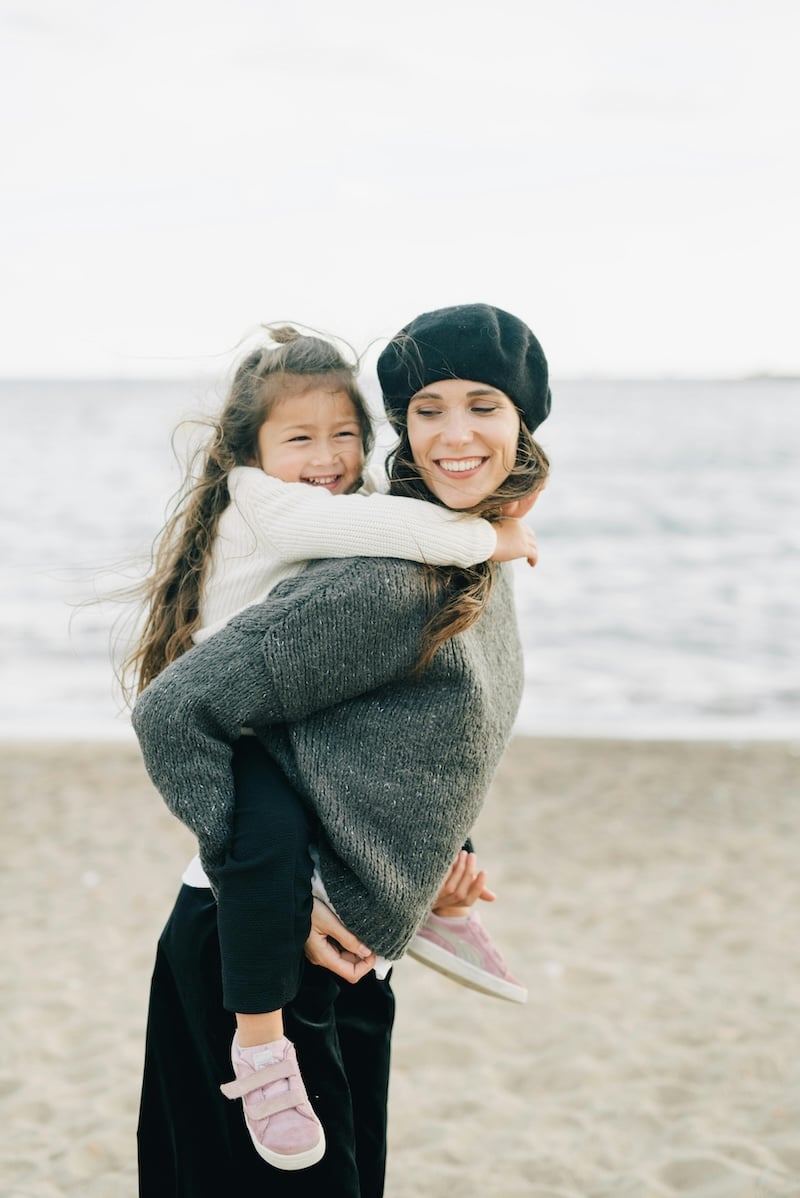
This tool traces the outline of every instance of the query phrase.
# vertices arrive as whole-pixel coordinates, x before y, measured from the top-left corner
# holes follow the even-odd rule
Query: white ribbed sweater
[[[496,532],[486,520],[467,516],[424,501],[378,493],[373,480],[357,494],[334,496],[323,488],[277,480],[255,467],[236,467],[228,477],[231,502],[220,518],[201,603],[201,625],[194,638],[198,644],[223,627],[233,615],[263,600],[278,583],[299,574],[311,559],[365,556],[405,559],[432,565],[469,566],[488,559],[496,548]]]

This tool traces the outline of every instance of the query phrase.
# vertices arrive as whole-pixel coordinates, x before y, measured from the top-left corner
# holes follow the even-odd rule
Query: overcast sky
[[[555,376],[726,376],[755,372],[800,372],[798,326],[800,134],[799,5],[793,0],[443,0],[407,0],[401,3],[270,0],[0,0],[0,95],[4,115],[0,290],[0,376],[164,376],[216,371],[258,322],[291,318],[345,337],[361,350],[426,308],[485,299],[528,320],[545,346]]]

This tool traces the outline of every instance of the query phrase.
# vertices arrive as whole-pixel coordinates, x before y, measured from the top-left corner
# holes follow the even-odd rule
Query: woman
[[[249,726],[287,780],[313,810],[322,879],[337,913],[356,940],[319,909],[309,952],[328,969],[307,967],[300,993],[287,1017],[314,1105],[327,1131],[328,1151],[321,1162],[300,1174],[277,1174],[248,1153],[242,1119],[215,1094],[221,1056],[230,1041],[230,1022],[219,1011],[213,901],[182,892],[162,940],[153,985],[140,1130],[141,1194],[208,1194],[256,1178],[269,1194],[381,1195],[392,1000],[389,985],[370,974],[352,988],[340,986],[334,974],[356,976],[364,945],[392,959],[401,956],[474,822],[512,727],[522,690],[521,658],[508,577],[492,566],[435,569],[403,561],[362,558],[317,563],[165,670],[142,694],[133,713],[147,768],[170,807],[196,831],[209,871],[223,864],[231,846],[234,788],[230,747]],[[548,463],[529,435],[548,414],[550,401],[546,361],[536,338],[519,319],[488,305],[464,305],[417,316],[382,352],[378,368],[386,409],[401,438],[391,464],[392,491],[482,515],[523,514],[544,482]],[[339,953],[329,936],[355,949],[355,957]],[[191,1077],[178,1068],[191,1055]]]

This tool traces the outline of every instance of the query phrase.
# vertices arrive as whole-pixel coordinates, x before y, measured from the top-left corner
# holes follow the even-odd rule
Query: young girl
[[[371,422],[352,367],[329,342],[281,327],[270,332],[275,345],[255,350],[240,364],[198,478],[188,482],[183,504],[166,528],[146,591],[147,615],[140,642],[130,660],[140,691],[170,662],[224,626],[238,612],[263,600],[278,583],[299,573],[312,557],[395,556],[434,565],[470,567],[480,561],[536,560],[535,538],[523,522],[508,518],[492,523],[419,500],[364,492],[363,473],[372,444]],[[284,818],[281,794],[263,798],[275,812],[275,868],[254,879],[245,870],[218,892],[225,1004],[237,1014],[232,1060],[238,1076],[242,1060],[254,1068],[282,1068],[286,1053],[281,1009],[296,991],[299,953],[308,928],[291,910],[269,922],[271,944],[261,946],[262,968],[273,969],[280,1006],[264,1012],[257,998],[263,991],[254,973],[254,936],[263,935],[263,924],[254,925],[253,912],[287,904],[280,892],[308,885],[307,839],[293,808]],[[447,901],[420,932],[415,955],[468,985],[523,1002],[525,991],[508,972],[476,921],[464,919],[464,909]],[[324,1154],[324,1134],[309,1104],[295,1094],[292,1110],[264,1103],[246,1108],[247,1127],[259,1155],[281,1169],[298,1169],[314,1164]],[[237,793],[264,787],[258,745],[253,738],[236,751]],[[476,874],[473,855],[460,854],[448,881],[451,894],[474,896],[484,889],[485,874]],[[183,877],[190,886],[209,885],[197,858]],[[236,1082],[223,1091],[231,1097],[241,1096]],[[469,946],[462,959],[458,952],[459,936]],[[260,890],[250,904],[248,887]],[[325,897],[317,876],[315,893]]]

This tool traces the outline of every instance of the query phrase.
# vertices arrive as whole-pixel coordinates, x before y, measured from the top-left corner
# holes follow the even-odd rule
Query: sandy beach
[[[500,898],[481,912],[511,966],[530,988],[527,1006],[507,1004],[469,992],[409,959],[395,969],[398,1011],[391,1099],[388,1198],[582,1198],[765,1198],[800,1195],[800,768],[800,745],[540,740],[516,739],[503,762],[474,839]],[[190,836],[166,811],[147,780],[134,745],[2,745],[3,943],[0,1189],[1,1198],[135,1198],[135,1130],[147,992],[155,944],[193,845]]]

